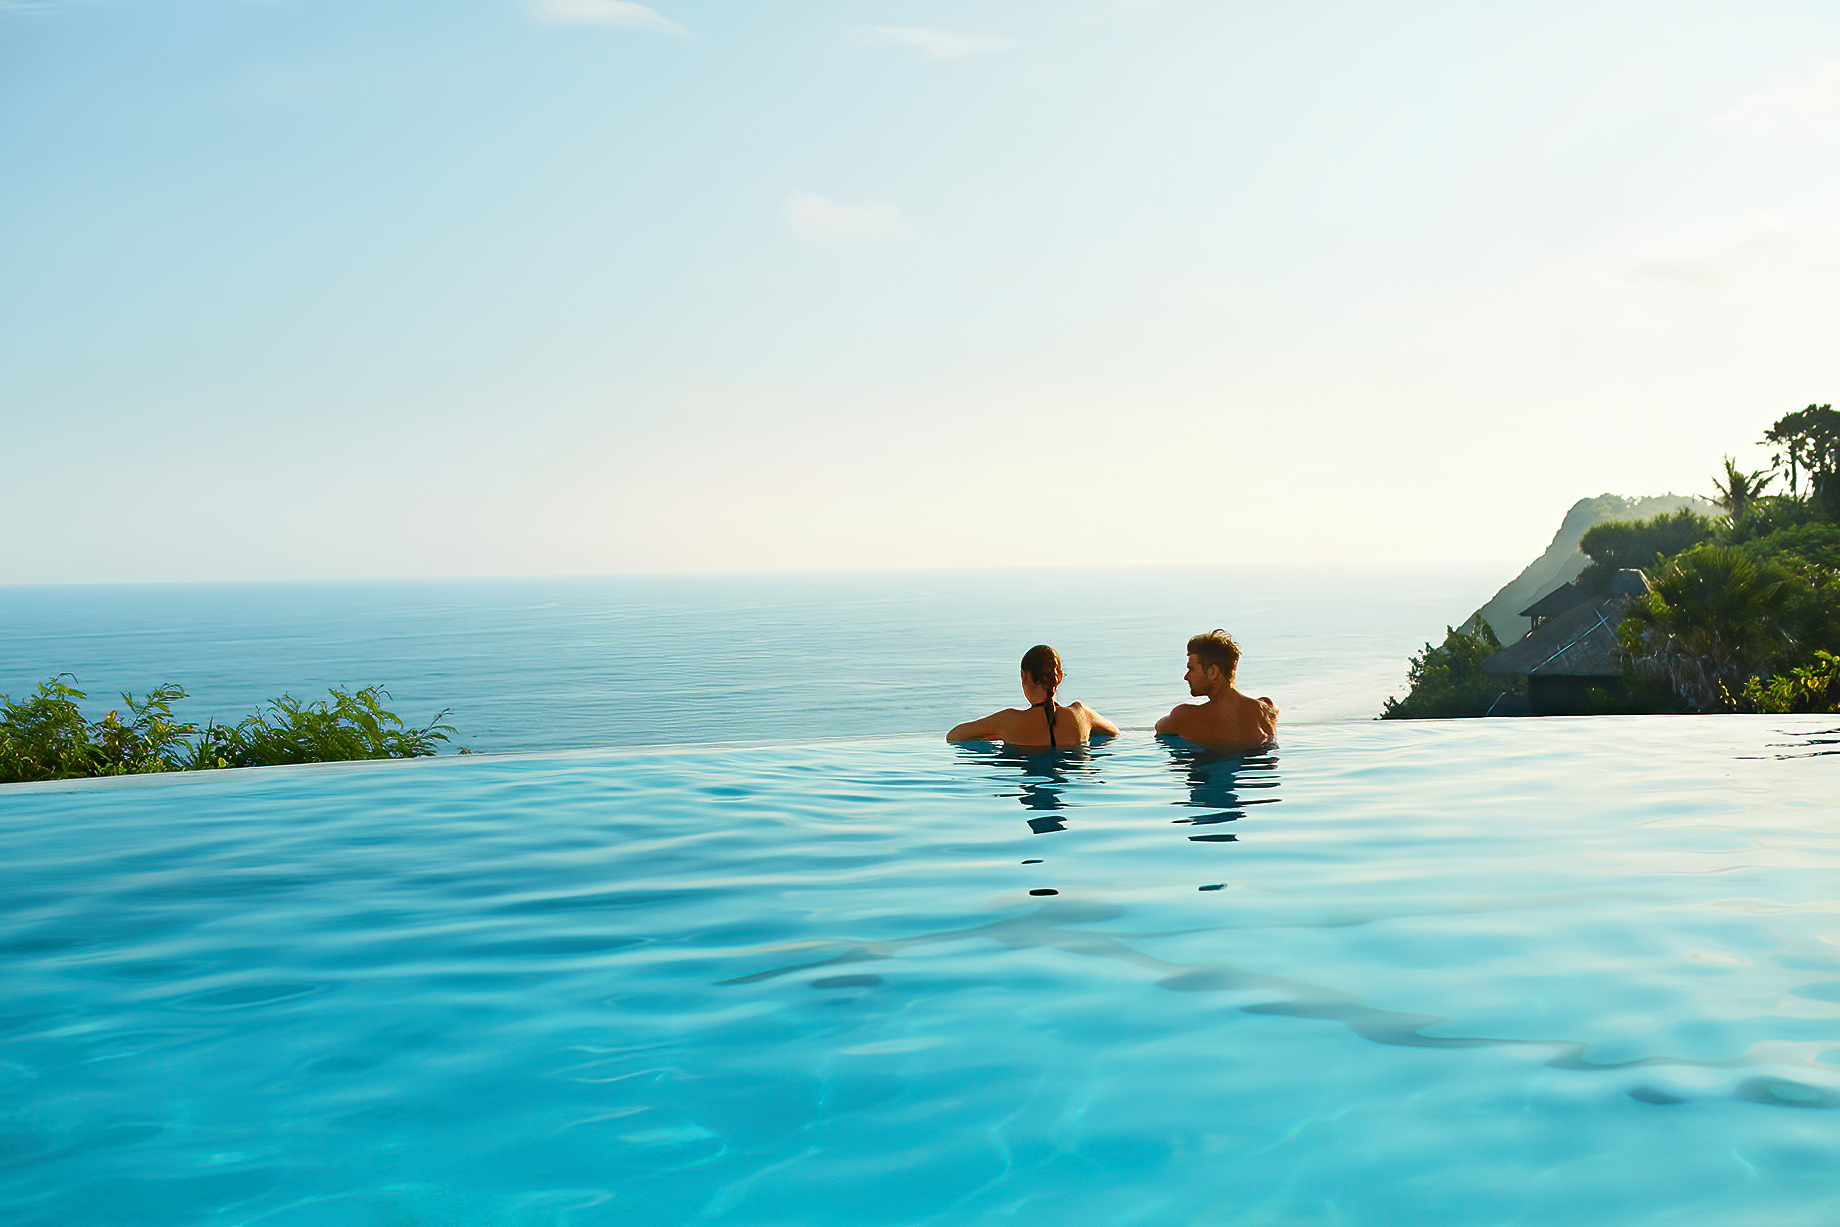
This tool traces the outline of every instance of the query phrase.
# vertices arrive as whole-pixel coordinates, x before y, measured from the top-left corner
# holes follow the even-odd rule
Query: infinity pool
[[[1271,757],[1213,762],[1132,733],[1084,757],[1030,759],[916,739],[439,760],[0,789],[0,1220],[10,1224],[507,1225],[1005,1223],[1810,1223],[1840,1222],[1840,829],[1833,718],[1658,718],[1300,726]]]

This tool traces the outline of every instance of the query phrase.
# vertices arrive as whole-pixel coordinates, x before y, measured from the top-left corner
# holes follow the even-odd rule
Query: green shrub
[[[305,704],[285,694],[233,726],[208,722],[204,728],[176,719],[171,705],[187,696],[179,685],[160,686],[142,698],[123,693],[128,720],[112,709],[96,721],[85,718],[77,702],[88,696],[75,687],[73,676],[61,674],[40,684],[35,693],[18,702],[0,694],[0,783],[234,767],[430,756],[456,732],[440,712],[425,727],[410,726],[381,705],[388,693],[375,685],[351,692],[334,686],[328,699]]]
[[[1791,669],[1775,677],[1749,679],[1742,694],[1742,704],[1753,711],[1776,714],[1796,712],[1840,713],[1840,657],[1823,650],[1816,650],[1814,663]]]
[[[1769,495],[1756,500],[1743,520],[1732,524],[1723,534],[1723,539],[1730,543],[1741,544],[1819,521],[1814,510],[1804,499],[1783,495]]]
[[[333,686],[328,699],[304,704],[290,695],[283,695],[232,727],[209,723],[195,744],[189,765],[196,767],[239,767],[431,756],[456,730],[442,722],[447,712],[441,712],[425,727],[408,726],[379,702],[389,694],[374,685],[354,692]]]
[[[1840,569],[1840,523],[1810,521],[1778,529],[1743,541],[1742,546],[1748,554],[1759,560],[1801,560],[1829,569]]]
[[[1488,622],[1478,618],[1476,632],[1467,634],[1447,626],[1447,635],[1441,647],[1426,643],[1422,651],[1412,657],[1408,666],[1409,692],[1404,699],[1388,698],[1383,707],[1381,719],[1466,718],[1486,716],[1503,696],[1519,689],[1521,681],[1487,676],[1480,668],[1482,660],[1502,647],[1498,638]]]
[[[184,738],[197,732],[196,726],[175,720],[170,705],[185,696],[182,687],[160,686],[144,697],[121,695],[130,717],[125,723],[116,709],[93,722],[84,718],[76,702],[88,696],[65,681],[71,675],[61,674],[38,685],[36,693],[19,702],[0,694],[0,782],[159,772],[180,769],[187,748]]]
[[[1685,507],[1676,512],[1647,520],[1611,521],[1593,526],[1581,536],[1579,549],[1593,560],[1579,574],[1577,582],[1589,591],[1601,591],[1606,581],[1618,570],[1627,568],[1648,569],[1656,566],[1660,561],[1713,538],[1715,529],[1711,520]]]

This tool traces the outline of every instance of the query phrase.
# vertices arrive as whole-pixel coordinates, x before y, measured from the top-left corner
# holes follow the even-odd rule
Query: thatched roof
[[[1625,614],[1629,600],[1624,596],[1615,595],[1586,601],[1556,615],[1521,640],[1487,657],[1481,664],[1482,671],[1494,676],[1560,676],[1617,677],[1623,669],[1616,629]]]
[[[1641,569],[1625,568],[1619,570],[1612,575],[1604,589],[1605,595],[1646,596],[1651,590],[1645,573]]]
[[[1574,582],[1567,582],[1545,595],[1528,607],[1520,611],[1519,616],[1530,618],[1546,618],[1555,616],[1590,599],[1591,594]]]

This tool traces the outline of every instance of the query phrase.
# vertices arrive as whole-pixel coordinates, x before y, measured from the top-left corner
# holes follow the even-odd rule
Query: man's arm
[[[1196,710],[1196,706],[1191,704],[1180,704],[1171,710],[1169,714],[1157,721],[1154,730],[1157,735],[1186,736],[1186,731],[1191,727],[1192,715]]]
[[[1006,718],[1012,713],[1005,709],[980,719],[964,722],[955,726],[946,734],[946,740],[950,743],[999,740],[1007,722]]]

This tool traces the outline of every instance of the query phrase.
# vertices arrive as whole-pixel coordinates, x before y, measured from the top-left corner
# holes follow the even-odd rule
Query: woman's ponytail
[[[1064,675],[1060,658],[1052,647],[1044,644],[1032,647],[1022,658],[1021,670],[1031,680],[1048,691],[1044,707],[1052,743],[1056,718],[1055,693]]]

